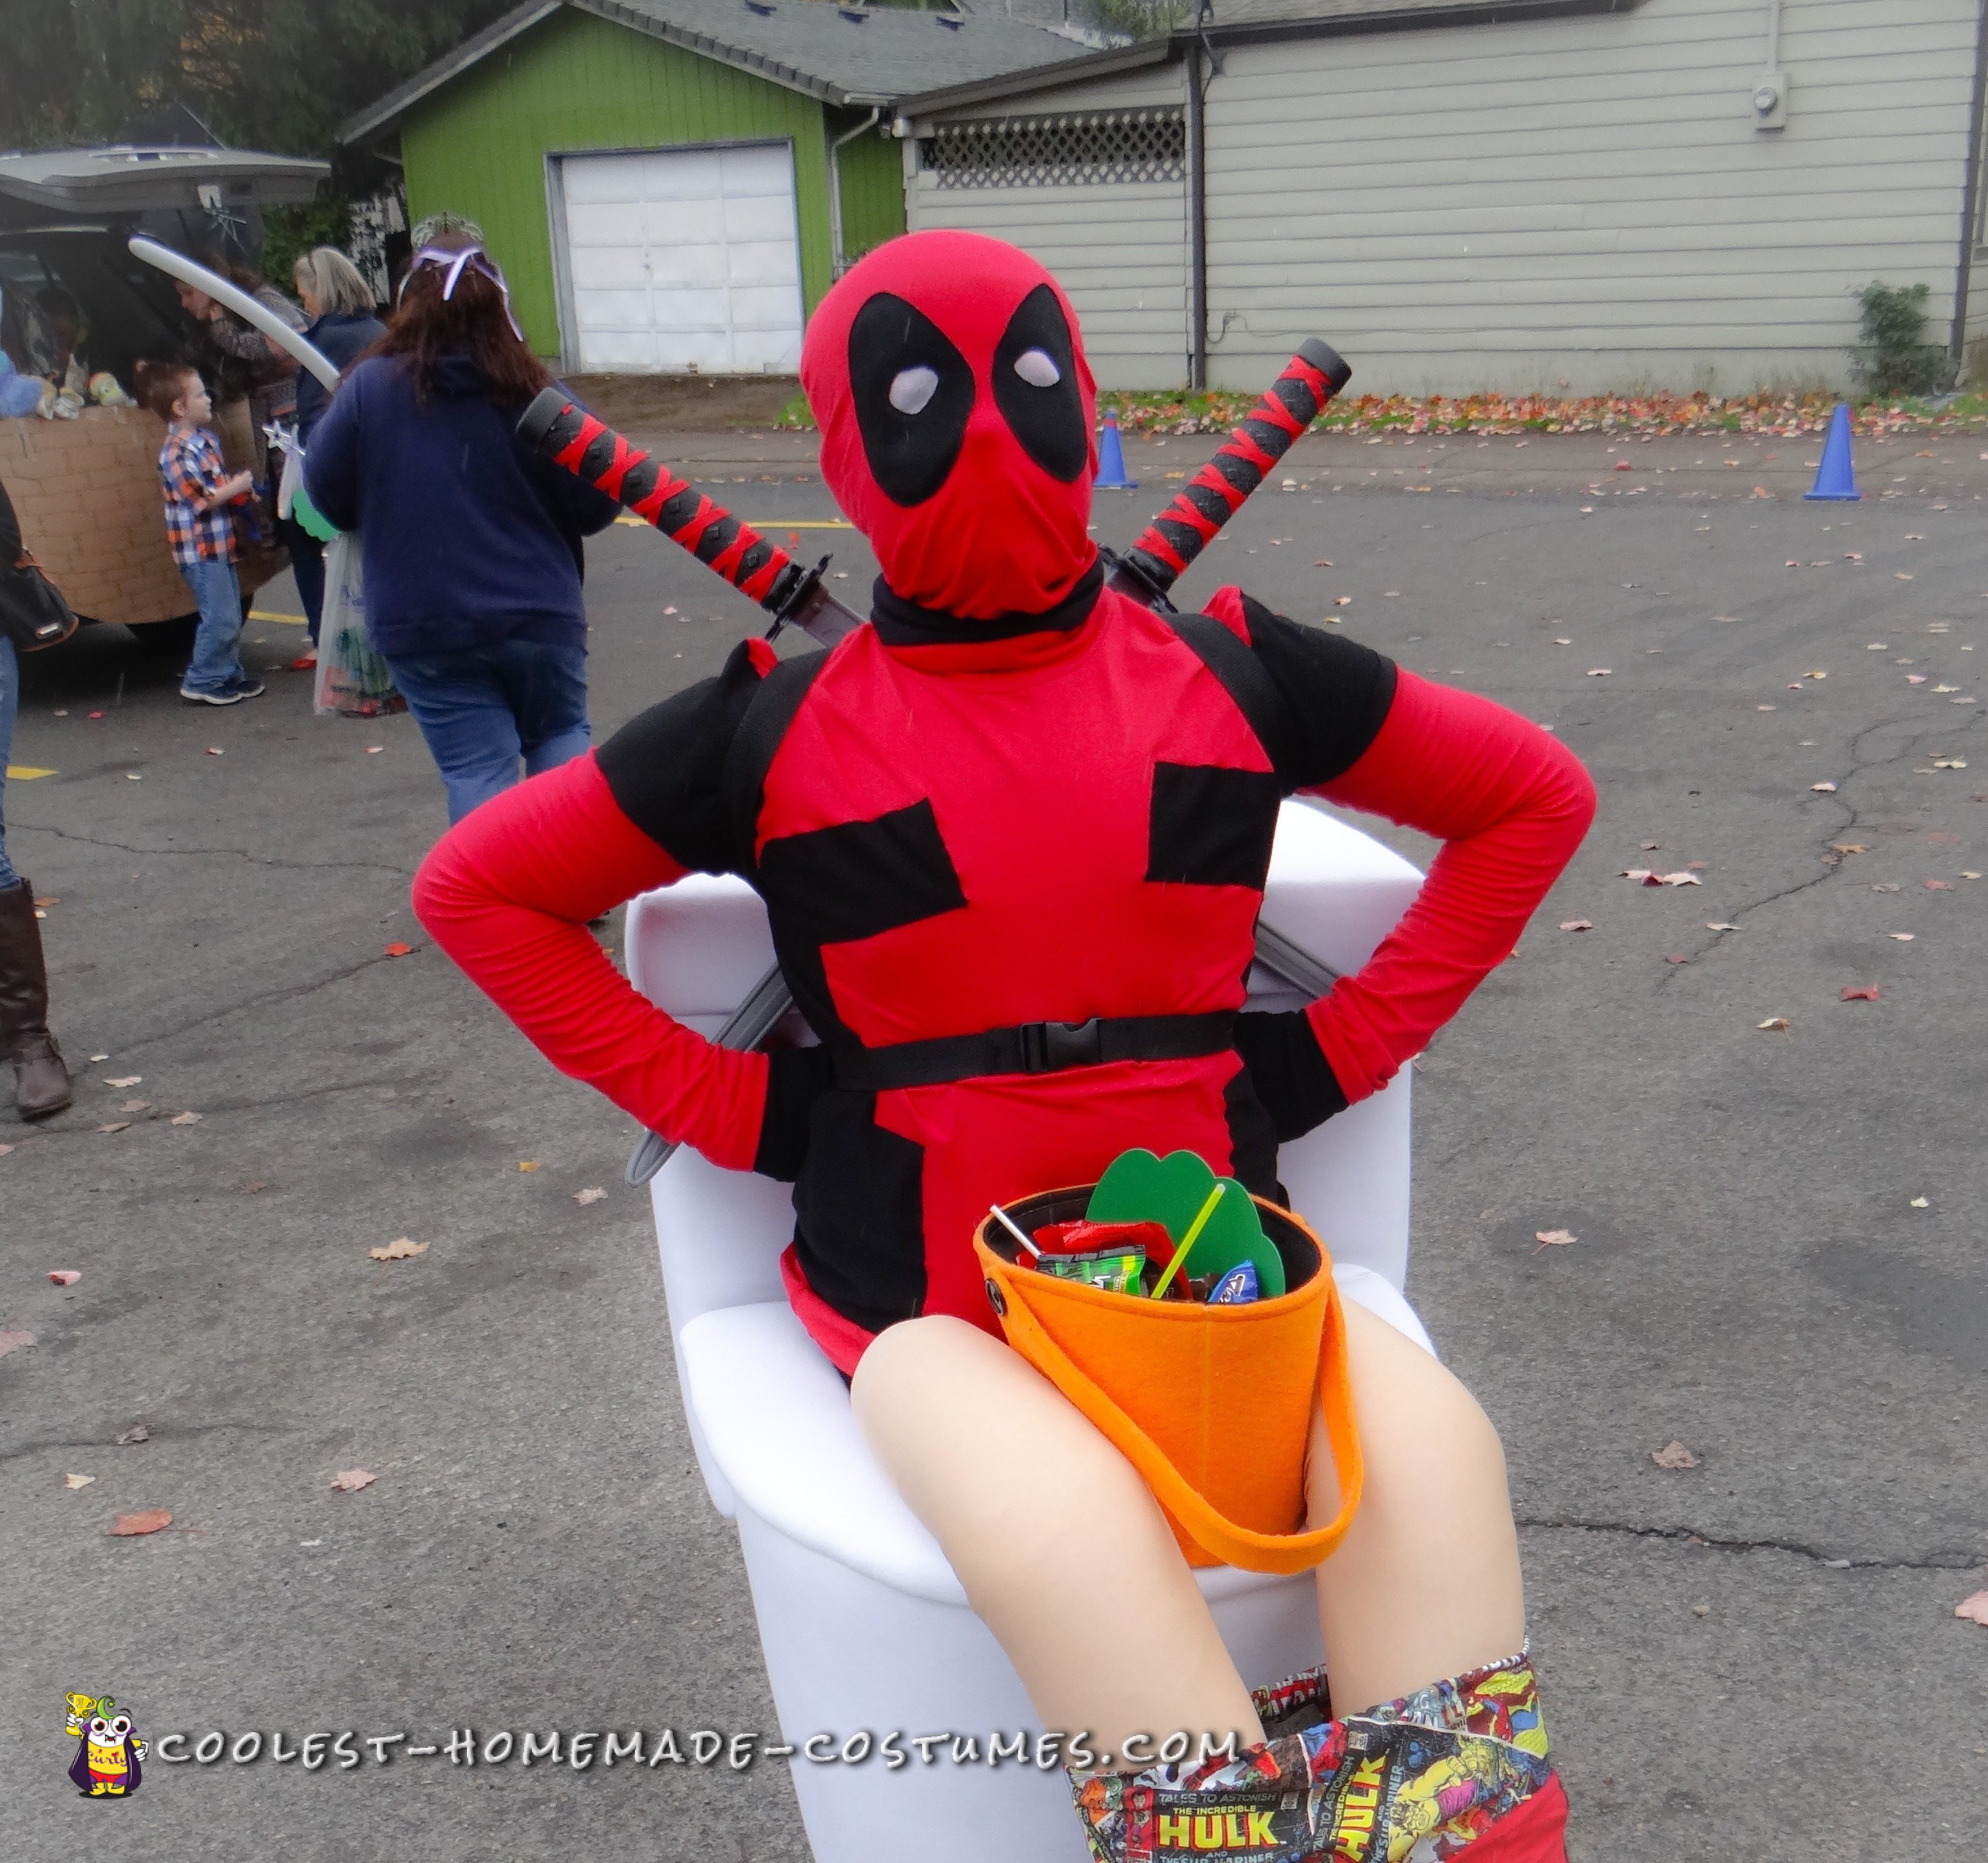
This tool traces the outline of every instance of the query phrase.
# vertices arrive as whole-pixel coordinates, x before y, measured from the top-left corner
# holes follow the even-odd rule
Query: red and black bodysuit
[[[1188,1148],[1274,1195],[1276,1146],[1382,1085],[1504,957],[1588,824],[1594,793],[1577,762],[1541,728],[1487,702],[1425,682],[1340,635],[1297,625],[1226,589],[1203,616],[1161,617],[1107,589],[1087,531],[1094,395],[1067,303],[1049,275],[1014,249],[963,234],[898,240],[865,259],[828,295],[809,327],[803,377],[822,430],[823,475],[881,562],[871,621],[830,651],[778,662],[762,642],[742,645],[720,674],[646,712],[593,755],[506,793],[457,826],[428,859],[415,887],[422,921],[556,1064],[719,1164],[796,1181],[796,1237],[784,1263],[789,1297],[812,1334],[845,1372],[883,1327],[917,1314],[952,1313],[993,1329],[969,1241],[990,1201],[1094,1178],[1124,1148]],[[1419,827],[1446,840],[1416,903],[1363,969],[1302,1013],[1239,1015],[1280,801],[1310,793]],[[640,999],[590,938],[585,921],[622,899],[694,871],[739,873],[764,898],[783,972],[822,1046],[768,1056],[723,1052]]]

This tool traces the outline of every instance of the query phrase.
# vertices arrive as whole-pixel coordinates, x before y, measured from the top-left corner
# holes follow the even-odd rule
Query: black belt
[[[950,1083],[991,1076],[1043,1074],[1118,1062],[1194,1058],[1219,1053],[1232,1046],[1234,1015],[1230,1011],[1202,1014],[1093,1019],[1080,1023],[1040,1023],[874,1048],[834,1050],[836,1084],[844,1089],[875,1091]]]

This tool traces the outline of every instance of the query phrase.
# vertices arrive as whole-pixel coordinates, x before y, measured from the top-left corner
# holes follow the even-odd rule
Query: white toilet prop
[[[1087,1855],[1061,1768],[990,1757],[992,1736],[1036,1736],[1041,1726],[1007,1658],[972,1611],[939,1547],[898,1496],[860,1435],[842,1378],[808,1337],[783,1297],[778,1265],[794,1225],[787,1185],[718,1169],[687,1148],[673,1152],[651,1185],[678,1374],[693,1443],[713,1503],[738,1526],[773,1692],[810,1846],[820,1863],[1083,1863]],[[1403,1294],[1409,1233],[1411,1075],[1406,1070],[1386,1089],[1280,1150],[1278,1173],[1293,1204],[1331,1249],[1341,1290],[1426,1347],[1430,1341]],[[1357,970],[1405,911],[1422,883],[1418,871],[1379,843],[1303,801],[1286,801],[1280,817],[1261,923],[1337,972]],[[639,991],[688,1025],[714,1036],[760,982],[773,957],[763,907],[742,881],[694,875],[633,902],[625,931],[629,975]],[[1238,1669],[1252,1686],[1280,1679],[1321,1660],[1314,1581],[1214,1567],[1196,1574]],[[1259,961],[1249,1006],[1293,1009],[1304,999]],[[890,1767],[874,1749],[894,1729],[906,1763]],[[945,1735],[927,1763],[911,1743],[917,1735]],[[955,1763],[954,1737],[975,1743],[977,1760]]]

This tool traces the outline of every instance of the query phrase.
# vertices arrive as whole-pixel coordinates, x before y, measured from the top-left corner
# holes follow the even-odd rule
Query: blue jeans
[[[326,581],[324,543],[292,519],[285,519],[280,526],[280,536],[289,553],[292,572],[306,621],[309,641],[313,649],[318,644]]]
[[[529,776],[558,766],[585,752],[590,744],[584,647],[512,639],[483,647],[431,654],[387,656],[394,684],[406,698],[445,782],[451,824],[519,780],[520,758]]]
[[[201,615],[191,662],[181,682],[184,688],[201,692],[217,692],[247,678],[237,651],[244,622],[238,584],[232,563],[203,559],[194,564],[181,563],[180,572],[194,594]]]
[[[5,771],[9,759],[12,735],[17,712],[19,687],[19,663],[13,641],[0,631],[0,805],[4,803]],[[20,877],[8,860],[5,847],[4,812],[0,812],[0,891],[9,891],[18,885]]]

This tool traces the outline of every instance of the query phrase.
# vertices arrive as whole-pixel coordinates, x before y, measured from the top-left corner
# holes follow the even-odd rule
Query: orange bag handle
[[[1234,1523],[1213,1506],[1180,1472],[1163,1450],[1053,1339],[1023,1300],[1010,1292],[1002,1320],[1010,1335],[1022,1334],[1027,1342],[1023,1354],[1056,1384],[1133,1465],[1160,1501],[1199,1547],[1229,1564],[1259,1572],[1292,1575],[1319,1565],[1336,1550],[1351,1525],[1364,1488],[1364,1466],[1345,1374],[1346,1337],[1339,1290],[1327,1275],[1325,1330],[1321,1341],[1317,1391],[1335,1461],[1341,1503],[1337,1515],[1327,1526],[1290,1534],[1266,1533]]]

